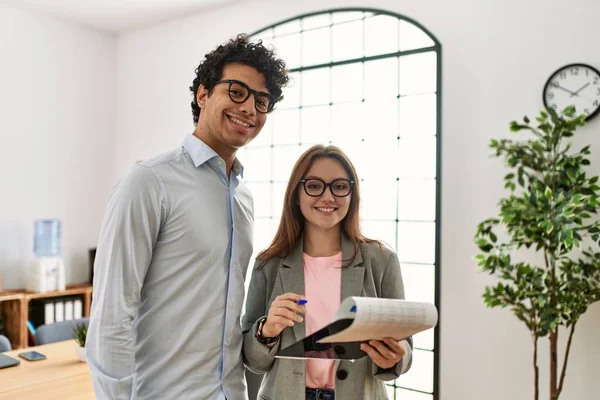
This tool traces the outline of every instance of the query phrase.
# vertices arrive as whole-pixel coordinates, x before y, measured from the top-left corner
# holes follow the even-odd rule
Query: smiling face
[[[231,100],[229,92],[230,86],[227,82],[216,84],[210,93],[201,85],[195,97],[201,110],[195,134],[206,143],[222,157],[227,160],[234,156],[237,150],[252,141],[260,132],[266,121],[266,114],[258,113],[255,107],[255,99],[252,94],[244,103],[237,103]],[[236,80],[242,82],[255,91],[268,93],[265,77],[254,68],[246,65],[234,63],[224,66],[221,80]]]
[[[339,225],[348,212],[352,197],[352,193],[344,197],[340,197],[334,196],[329,186],[325,188],[324,193],[317,197],[308,196],[302,184],[298,188],[298,198],[301,211],[305,219],[305,225],[306,229],[315,228],[321,230],[339,229]],[[350,180],[349,175],[339,161],[330,157],[322,157],[315,160],[303,178],[304,179],[318,178],[327,184],[337,179],[343,179]]]

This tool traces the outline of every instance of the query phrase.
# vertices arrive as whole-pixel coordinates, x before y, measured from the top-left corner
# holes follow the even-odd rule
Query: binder
[[[76,319],[81,319],[83,316],[82,300],[80,298],[76,298],[73,302],[73,318]]]
[[[64,317],[64,304],[63,300],[56,300],[54,304],[55,309],[54,312],[55,322],[60,322],[65,320]]]
[[[64,317],[66,321],[74,319],[73,318],[73,299],[71,298],[66,298],[64,302]]]
[[[47,325],[51,324],[55,322],[55,311],[54,302],[52,301],[45,301],[44,304],[44,321],[43,323]]]

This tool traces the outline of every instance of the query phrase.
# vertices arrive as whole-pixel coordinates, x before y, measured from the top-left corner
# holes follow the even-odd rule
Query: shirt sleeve
[[[110,198],[99,237],[94,268],[93,297],[91,314],[86,343],[86,354],[97,399],[136,399],[136,373],[134,353],[135,337],[133,322],[139,309],[141,289],[152,258],[153,247],[157,239],[165,212],[163,191],[160,182],[151,170],[145,166],[135,166],[115,188]]]
[[[256,337],[258,327],[260,319],[268,314],[265,296],[269,292],[267,289],[267,281],[264,272],[255,267],[261,262],[257,260],[253,269],[246,302],[245,313],[242,319],[242,327],[243,339],[242,354],[245,365],[252,371],[259,374],[268,372],[271,368],[275,359],[275,355],[279,351],[281,340],[278,340],[271,346],[260,343]]]

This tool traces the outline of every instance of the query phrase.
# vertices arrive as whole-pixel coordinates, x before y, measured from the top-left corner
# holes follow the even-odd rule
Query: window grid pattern
[[[346,152],[355,165],[361,184],[361,222],[365,236],[385,241],[399,253],[407,299],[435,303],[439,307],[439,137],[441,49],[439,43],[414,22],[398,15],[372,10],[345,9],[302,16],[267,28],[252,35],[253,40],[262,39],[266,45],[272,45],[286,62],[293,80],[292,86],[284,92],[285,98],[270,115],[260,135],[238,154],[245,167],[245,181],[255,197],[255,255],[269,244],[279,224],[284,192],[293,164],[304,150],[317,143],[334,144]],[[387,385],[390,399],[417,400],[437,400],[437,374],[439,353],[437,328],[414,336],[414,357],[411,371]]]

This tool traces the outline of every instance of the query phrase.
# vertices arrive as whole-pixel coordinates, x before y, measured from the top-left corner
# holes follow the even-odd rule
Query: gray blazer
[[[242,325],[244,338],[243,347],[244,362],[249,369],[257,373],[265,373],[257,398],[265,400],[305,400],[305,360],[274,358],[277,352],[306,336],[304,321],[282,331],[279,341],[271,348],[260,343],[255,337],[259,320],[268,313],[269,308],[276,296],[289,292],[304,294],[303,243],[301,239],[294,250],[285,258],[272,258],[260,269],[253,269]],[[399,262],[396,253],[384,246],[382,251],[376,243],[360,244],[358,253],[350,265],[346,265],[353,255],[353,243],[343,235],[342,240],[342,258],[343,262],[341,290],[341,300],[351,296],[391,298],[404,299],[404,291]],[[355,361],[336,361],[337,372],[335,386],[336,398],[340,400],[354,399],[367,400],[377,400],[388,399],[384,381],[393,380],[409,369],[412,362],[412,337],[405,341],[406,355],[395,367],[383,370],[373,363],[368,356]]]

